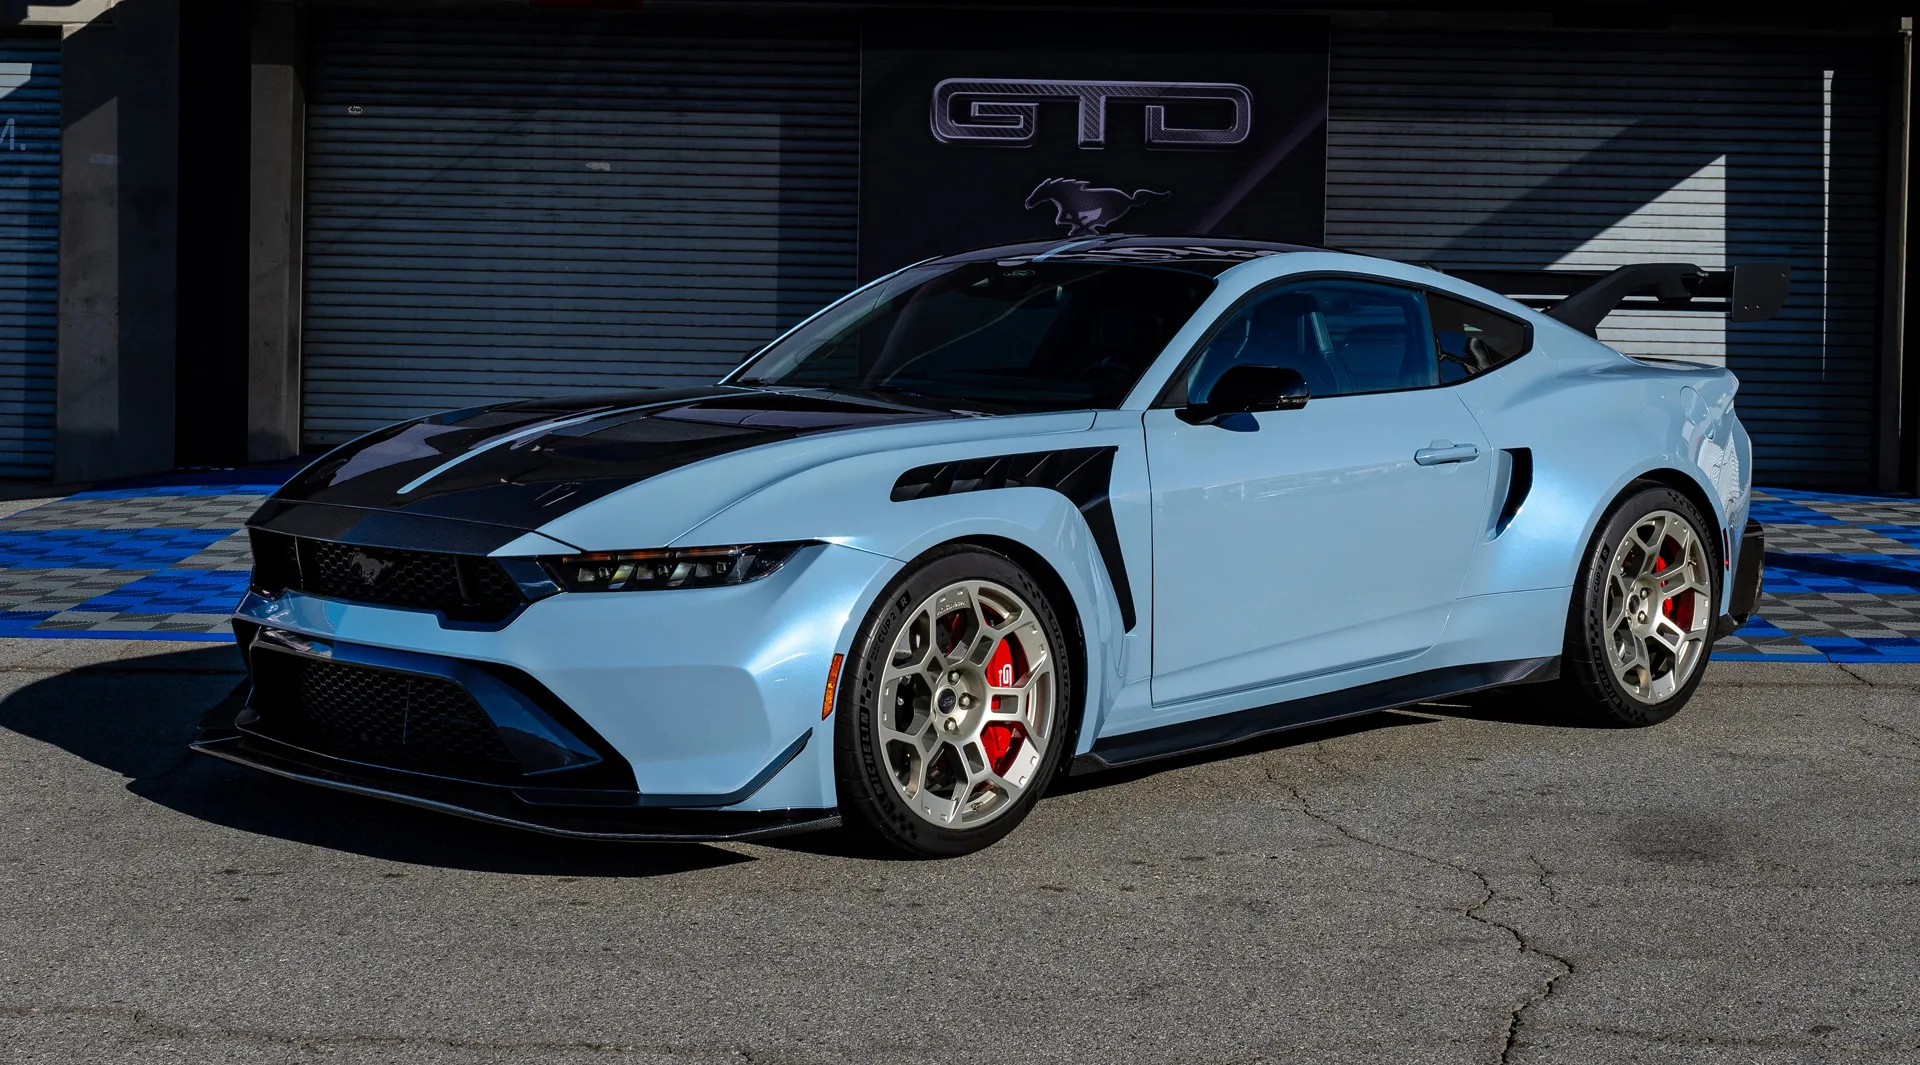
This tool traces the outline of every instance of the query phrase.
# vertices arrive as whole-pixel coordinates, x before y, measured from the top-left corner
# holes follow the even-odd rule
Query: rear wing
[[[1689,263],[1649,263],[1624,266],[1607,273],[1572,271],[1448,271],[1453,276],[1508,296],[1592,337],[1601,321],[1616,310],[1667,310],[1726,314],[1735,323],[1769,319],[1782,308],[1790,286],[1790,265],[1777,262],[1740,263],[1723,272],[1710,272]]]

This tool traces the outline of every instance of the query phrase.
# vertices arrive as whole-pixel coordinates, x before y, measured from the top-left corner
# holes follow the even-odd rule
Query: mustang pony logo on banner
[[[1098,236],[1138,205],[1170,198],[1169,192],[1140,189],[1130,194],[1115,188],[1091,188],[1089,181],[1078,179],[1054,178],[1043,181],[1027,197],[1025,207],[1030,210],[1045,203],[1052,203],[1056,208],[1055,223],[1068,228],[1067,238]]]

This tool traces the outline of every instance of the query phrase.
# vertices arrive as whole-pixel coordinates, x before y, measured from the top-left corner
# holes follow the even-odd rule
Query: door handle
[[[1456,445],[1446,441],[1435,441],[1433,446],[1419,449],[1413,454],[1416,463],[1423,466],[1472,461],[1479,456],[1479,448],[1470,443]]]

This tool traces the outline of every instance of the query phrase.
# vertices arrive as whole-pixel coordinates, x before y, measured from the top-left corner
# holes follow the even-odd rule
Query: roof
[[[1009,265],[1035,261],[1129,264],[1174,267],[1212,276],[1251,260],[1279,254],[1328,250],[1309,246],[1213,236],[1152,236],[1116,235],[996,246],[945,257],[948,261],[998,261]]]

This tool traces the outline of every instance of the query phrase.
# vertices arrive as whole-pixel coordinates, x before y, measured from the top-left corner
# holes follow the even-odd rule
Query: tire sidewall
[[[1046,593],[1025,569],[1006,556],[974,545],[958,545],[923,555],[893,580],[872,607],[857,634],[843,675],[835,710],[835,772],[843,820],[899,851],[922,857],[950,857],[979,850],[1006,836],[1023,820],[1050,783],[1058,765],[1077,710],[1077,683],[1059,613]],[[932,825],[910,809],[895,787],[874,738],[881,697],[881,678],[895,639],[915,608],[938,590],[961,580],[986,580],[1006,586],[1032,607],[1047,638],[1055,666],[1055,715],[1040,765],[1031,784],[1006,811],[977,828],[947,829]]]
[[[1701,682],[1711,661],[1713,648],[1712,627],[1718,615],[1724,583],[1721,542],[1695,504],[1682,493],[1666,486],[1649,486],[1626,497],[1603,520],[1588,551],[1574,598],[1567,653],[1591,693],[1597,696],[1603,715],[1625,725],[1652,725],[1667,720],[1685,706]],[[1675,512],[1687,520],[1706,548],[1710,573],[1709,634],[1699,662],[1685,683],[1672,695],[1657,704],[1644,703],[1628,693],[1612,672],[1604,623],[1604,591],[1620,542],[1632,526],[1647,515],[1660,510]]]

